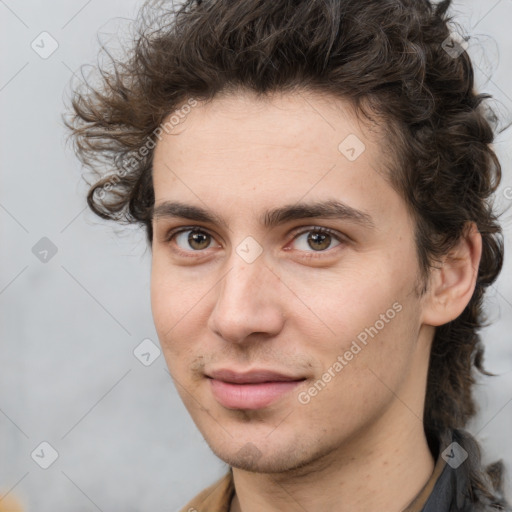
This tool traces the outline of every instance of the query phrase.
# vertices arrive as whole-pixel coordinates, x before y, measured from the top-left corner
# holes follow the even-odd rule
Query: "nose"
[[[209,318],[208,325],[209,329],[225,340],[234,343],[244,343],[252,335],[257,335],[258,339],[276,336],[282,330],[285,316],[282,307],[282,296],[280,288],[280,278],[267,265],[262,257],[251,263],[246,262],[234,253],[228,272],[212,291],[215,297],[215,305]]]

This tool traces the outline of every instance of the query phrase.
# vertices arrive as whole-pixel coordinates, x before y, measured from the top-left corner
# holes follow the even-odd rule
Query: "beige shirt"
[[[179,512],[229,512],[232,500],[235,494],[232,471],[231,467],[227,474],[213,484],[202,491],[183,508]],[[437,480],[446,464],[445,460],[439,456],[431,476],[423,488],[403,512],[420,512],[425,504],[431,493]]]

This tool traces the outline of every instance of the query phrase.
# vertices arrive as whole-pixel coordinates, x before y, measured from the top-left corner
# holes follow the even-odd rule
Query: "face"
[[[345,101],[313,94],[277,95],[265,101],[246,94],[218,96],[211,103],[198,103],[172,132],[163,134],[155,149],[153,176],[155,195],[154,237],[152,247],[151,301],[154,321],[166,361],[185,406],[214,453],[233,467],[260,472],[277,472],[305,466],[340,452],[357,438],[413,422],[420,423],[428,355],[421,322],[422,304],[415,292],[419,271],[414,240],[414,226],[404,202],[385,179],[385,143],[378,130],[362,126]]]

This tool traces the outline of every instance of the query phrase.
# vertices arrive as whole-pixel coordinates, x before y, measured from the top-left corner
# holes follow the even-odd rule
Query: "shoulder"
[[[234,494],[234,487],[231,467],[228,472],[221,478],[203,490],[183,507],[179,512],[229,512],[231,501]]]
[[[502,464],[498,462],[486,467],[482,465],[480,446],[474,437],[467,431],[460,429],[455,429],[448,434],[444,436],[444,446],[451,450],[452,456],[454,445],[463,456],[456,465],[448,464],[445,470],[447,474],[445,480],[450,480],[452,499],[450,511],[463,512],[512,512],[512,508],[503,494],[502,479]]]

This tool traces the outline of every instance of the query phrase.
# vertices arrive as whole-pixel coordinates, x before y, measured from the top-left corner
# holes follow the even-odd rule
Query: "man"
[[[366,0],[242,1],[186,1],[177,12],[148,4],[141,16],[141,34],[130,57],[103,72],[103,83],[93,90],[77,91],[73,101],[75,117],[70,123],[79,157],[94,169],[104,162],[114,171],[99,178],[88,194],[89,205],[101,217],[143,224],[152,250],[151,298],[154,321],[168,367],[187,410],[215,454],[229,465],[229,473],[183,507],[188,512],[325,511],[448,511],[505,510],[507,506],[501,492],[501,465],[482,469],[477,443],[463,428],[476,411],[471,393],[473,366],[481,370],[482,350],[477,330],[481,324],[483,292],[500,273],[503,256],[501,230],[487,201],[494,191],[501,167],[491,147],[493,132],[483,112],[482,97],[474,92],[471,62],[460,41],[447,29],[448,0],[435,6],[426,0]]]

